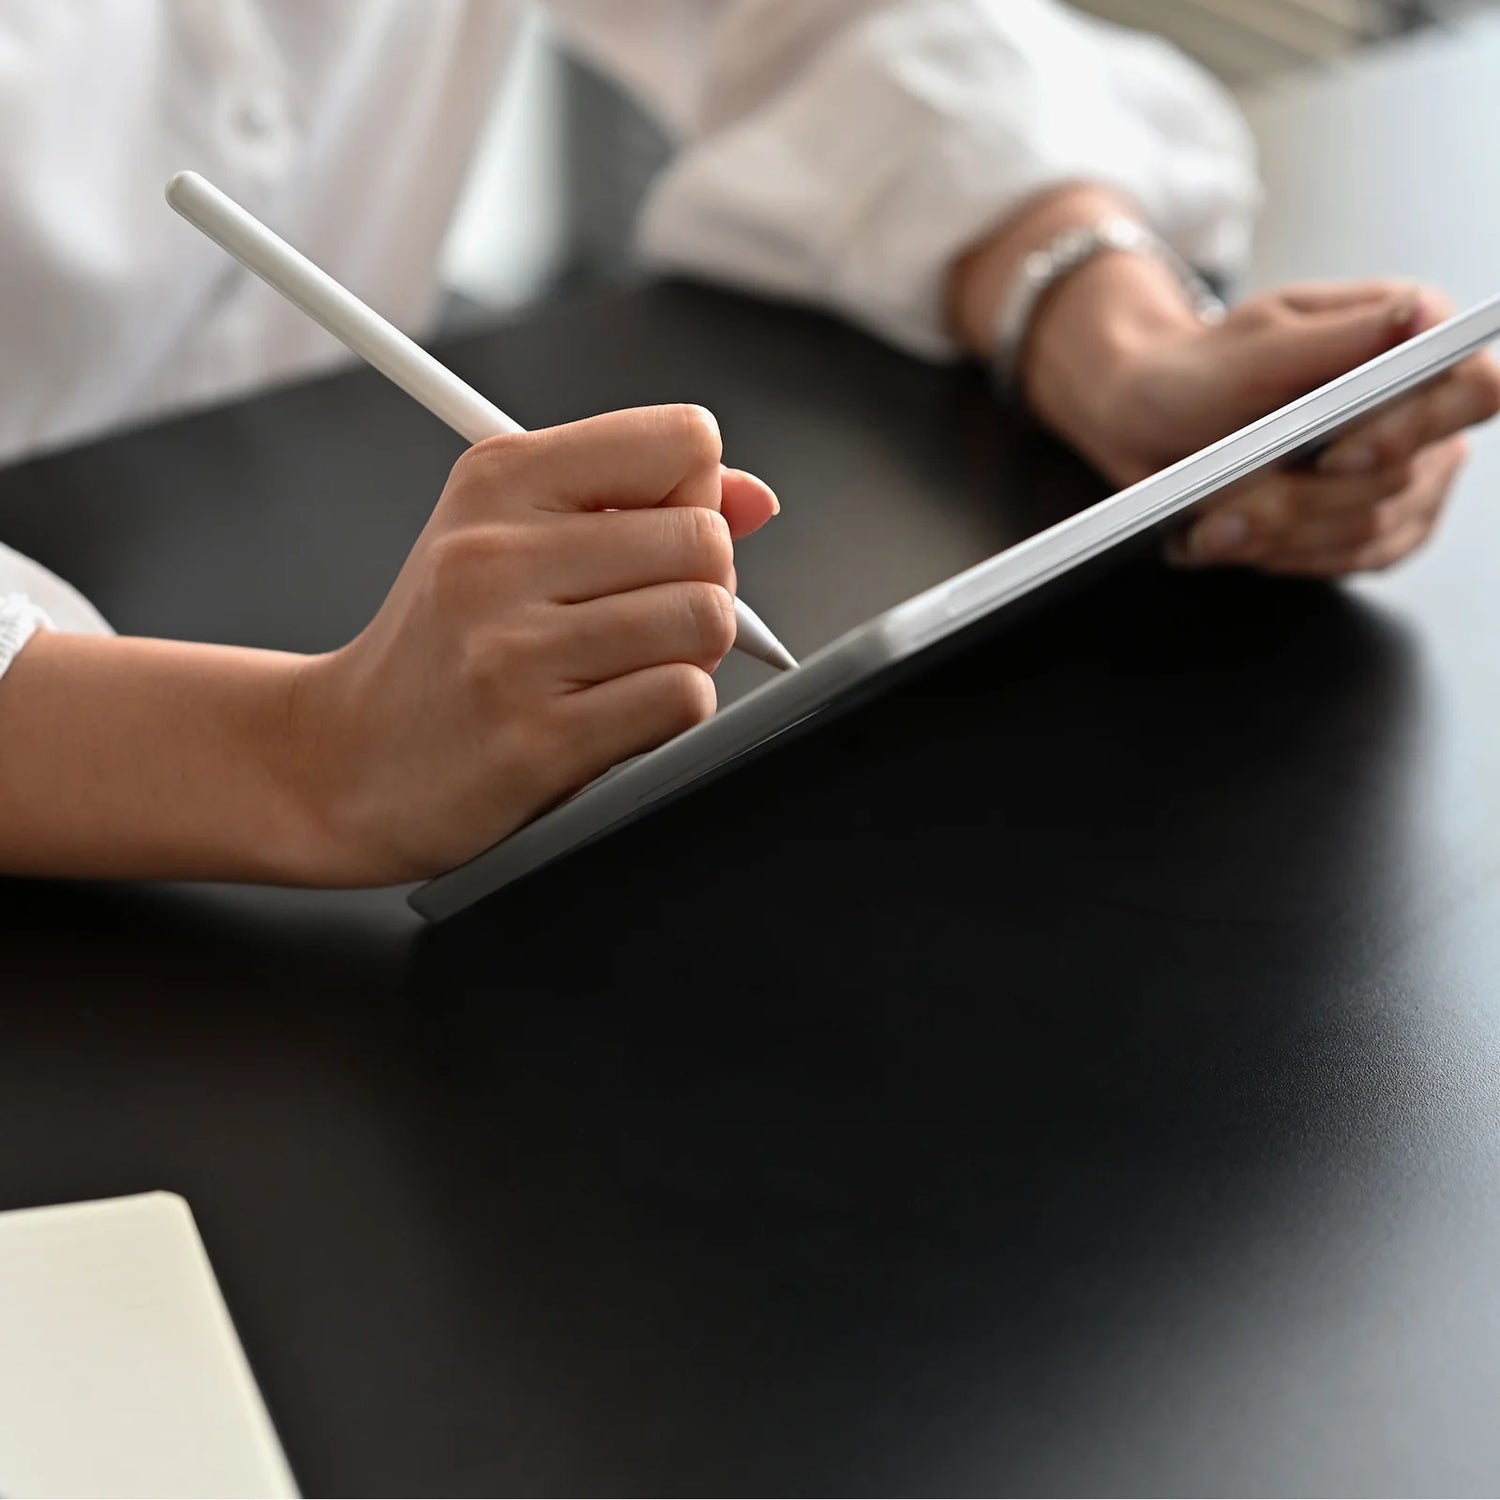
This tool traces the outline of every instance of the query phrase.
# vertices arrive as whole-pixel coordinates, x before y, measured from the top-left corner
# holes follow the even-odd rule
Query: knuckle
[[[685,506],[674,509],[674,524],[679,527],[685,550],[695,567],[713,579],[727,578],[733,566],[733,547],[728,524],[720,513],[701,506]]]
[[[464,631],[452,647],[450,670],[471,704],[482,711],[486,708],[495,683],[494,661],[489,645],[481,631]]]
[[[535,445],[530,441],[532,434],[508,434],[485,439],[467,449],[454,464],[450,477],[466,489],[471,486],[487,488],[515,473]]]
[[[541,657],[541,637],[536,623],[530,617],[513,615],[486,628],[475,644],[488,674],[496,678],[507,678],[528,667],[534,667]]]
[[[710,718],[716,707],[716,693],[712,679],[706,672],[691,664],[677,663],[661,668],[658,689],[659,702],[665,718],[677,733]]]
[[[467,590],[475,572],[481,566],[488,553],[488,545],[483,533],[473,528],[461,528],[448,531],[434,540],[428,552],[427,572],[432,585],[440,595],[446,596]]]
[[[1236,310],[1235,317],[1248,333],[1263,334],[1283,329],[1296,320],[1296,313],[1281,296],[1273,294],[1252,299],[1244,303]]]
[[[494,718],[499,708],[514,692],[520,678],[532,675],[540,656],[537,633],[524,622],[512,620],[502,623],[479,625],[464,632],[454,650],[454,669],[460,681],[464,683],[473,703],[488,718]]]
[[[724,656],[732,646],[736,630],[733,598],[725,588],[712,583],[695,583],[686,586],[684,602],[692,638],[698,648],[716,661]]]
[[[453,528],[432,540],[422,566],[426,592],[443,611],[465,613],[492,606],[496,597],[516,598],[518,582],[524,586],[535,547],[525,528],[500,524]]]
[[[689,403],[678,403],[657,407],[656,414],[659,436],[694,464],[717,464],[722,456],[722,438],[716,418],[704,407]]]
[[[539,529],[505,519],[496,520],[486,517],[474,523],[455,528],[441,540],[445,569],[458,579],[484,583],[493,594],[494,585],[501,572],[508,575],[515,570],[509,564],[518,556],[533,553],[546,539]]]

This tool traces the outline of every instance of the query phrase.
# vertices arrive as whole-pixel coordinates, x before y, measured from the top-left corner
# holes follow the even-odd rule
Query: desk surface
[[[213,889],[0,886],[0,1208],[166,1186],[190,1200],[293,1465],[308,1493],[1483,1492],[1500,1482],[1500,682],[1496,441],[1484,439],[1444,539],[1409,570],[1343,590],[1128,566],[875,704],[435,930],[422,931],[395,897]],[[716,405],[739,461],[762,466],[788,500],[786,517],[743,558],[746,593],[803,650],[867,594],[872,607],[1091,494],[1075,467],[996,424],[972,380],[911,365],[819,320],[671,287],[581,307],[458,347],[455,361],[527,421],[681,393]],[[336,642],[374,606],[453,453],[448,439],[371,378],[355,374],[0,474],[0,534],[73,575],[124,628],[307,647]],[[721,916],[774,887],[775,906],[750,929]]]

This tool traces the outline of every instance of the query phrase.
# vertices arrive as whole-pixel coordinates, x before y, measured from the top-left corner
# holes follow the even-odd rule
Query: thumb
[[[744,471],[724,466],[722,470],[722,490],[721,511],[730,528],[732,537],[737,540],[758,530],[780,510],[780,503],[773,491],[763,480]]]
[[[1255,354],[1262,379],[1280,405],[1313,390],[1403,342],[1416,330],[1421,313],[1419,293],[1412,289],[1370,302],[1293,316],[1269,332]]]

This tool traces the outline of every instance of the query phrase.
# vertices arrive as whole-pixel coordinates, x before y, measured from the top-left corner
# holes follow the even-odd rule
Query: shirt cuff
[[[0,677],[4,676],[15,658],[39,628],[52,628],[52,620],[24,595],[13,593],[0,596]]]

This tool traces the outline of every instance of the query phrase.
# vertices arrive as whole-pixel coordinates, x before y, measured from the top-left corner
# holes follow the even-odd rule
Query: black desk
[[[836,724],[443,926],[424,931],[395,896],[0,884],[0,1208],[167,1186],[188,1197],[295,1470],[308,1493],[1489,1491],[1500,1484],[1500,667],[1492,440],[1466,479],[1456,526],[1427,560],[1389,582],[1342,591],[1131,565]],[[1088,498],[1087,477],[1021,434],[1002,435],[972,380],[913,366],[819,320],[672,287],[584,306],[451,351],[458,367],[526,421],[687,394],[717,407],[737,461],[764,469],[788,501],[785,517],[741,556],[745,591],[797,648]],[[351,375],[0,474],[0,535],[72,575],[122,628],[309,648],[332,644],[364,620],[396,568],[453,452],[451,439],[369,375]]]

